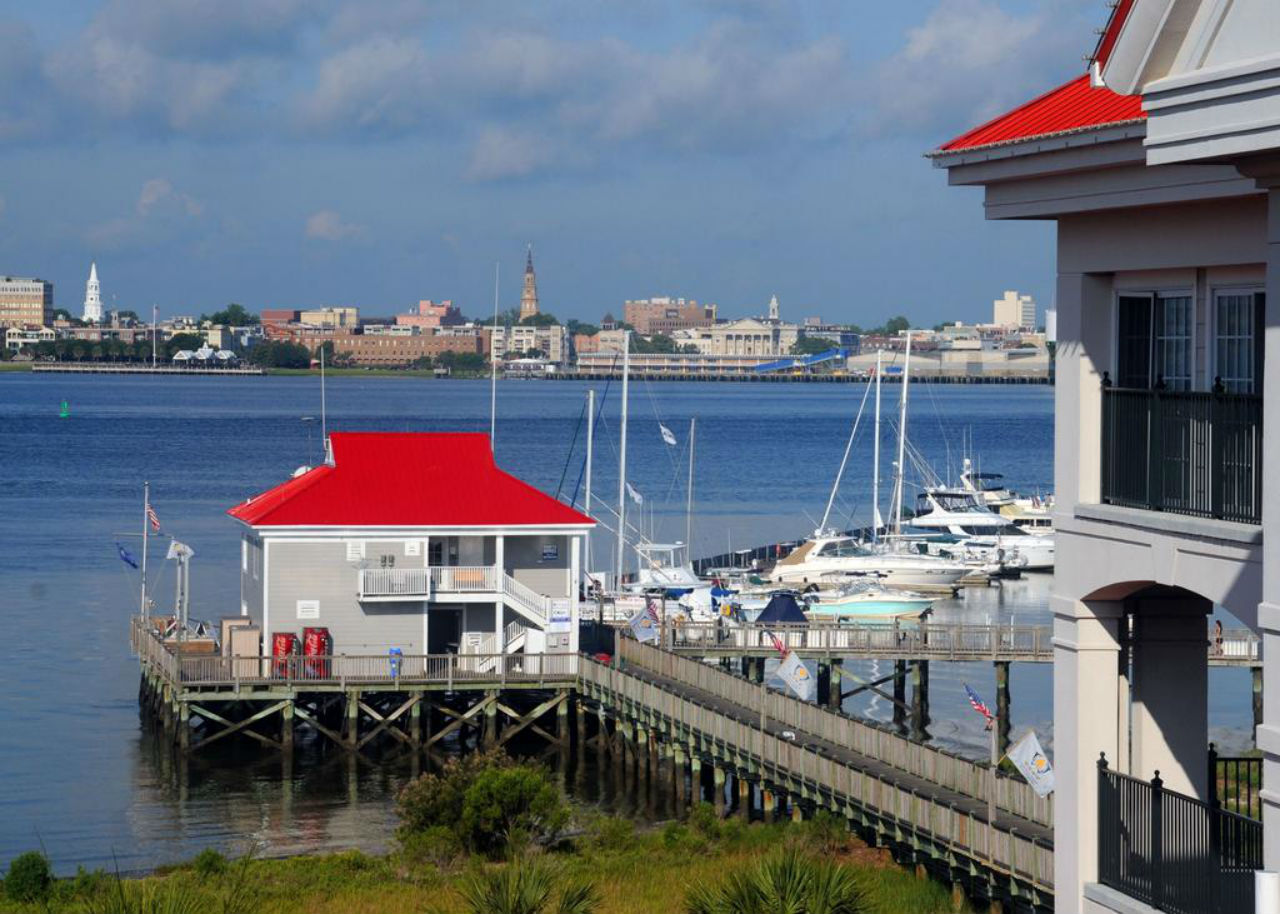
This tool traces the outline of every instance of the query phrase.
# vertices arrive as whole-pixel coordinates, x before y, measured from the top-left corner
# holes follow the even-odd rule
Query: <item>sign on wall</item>
[[[318,619],[320,615],[320,605],[318,600],[298,600],[296,603],[296,618],[299,620],[311,620]]]
[[[421,557],[421,541],[417,540],[411,540],[405,542],[405,557]]]
[[[559,548],[558,544],[552,543],[542,545],[541,554],[541,559],[543,562],[552,561],[557,561],[559,558]]]
[[[552,605],[547,628],[548,632],[562,633],[571,631],[571,613],[567,606]]]
[[[347,561],[357,561],[365,558],[365,543],[362,541],[348,541],[346,544],[346,555]]]

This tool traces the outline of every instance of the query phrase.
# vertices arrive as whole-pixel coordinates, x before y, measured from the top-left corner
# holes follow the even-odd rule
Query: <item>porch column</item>
[[[1255,736],[1256,745],[1264,753],[1261,798],[1264,829],[1264,868],[1270,871],[1280,871],[1280,484],[1280,480],[1267,475],[1262,484],[1263,514],[1263,600],[1258,609],[1258,624],[1262,636],[1263,678],[1262,725],[1258,727]],[[1280,372],[1280,176],[1272,174],[1268,179],[1268,200],[1263,424],[1263,465],[1268,468],[1280,466]]]
[[[1150,781],[1157,769],[1167,789],[1204,799],[1207,795],[1207,748],[1208,740],[1206,623],[1213,604],[1197,597],[1172,600],[1136,599],[1133,647],[1133,696],[1131,714],[1132,775]]]
[[[1070,514],[1077,503],[1097,504],[1101,496],[1102,385],[1103,372],[1111,369],[1112,279],[1110,274],[1060,272],[1057,282],[1058,339],[1055,358],[1055,513]],[[1072,259],[1060,234],[1059,263]]]
[[[494,563],[498,571],[499,577],[499,587],[502,583],[501,575],[505,574],[505,539],[504,535],[497,535],[495,538],[495,558]]]
[[[500,592],[505,588],[504,578],[505,570],[505,537],[501,535],[496,535],[495,542],[494,563],[498,574],[497,586]],[[500,599],[495,604],[495,644],[498,651],[505,654],[506,650],[503,621],[504,617],[504,602]]]
[[[1080,914],[1083,908],[1083,885],[1097,880],[1097,761],[1102,751],[1110,761],[1116,758],[1124,722],[1119,720],[1119,631],[1123,605],[1117,601],[1078,601],[1055,595],[1051,600],[1054,611],[1054,735],[1056,787],[1054,827],[1055,909],[1063,914]]]
[[[569,652],[576,655],[579,651],[580,589],[582,579],[581,572],[582,537],[574,534],[570,539],[570,572],[569,591],[570,621],[569,644]]]

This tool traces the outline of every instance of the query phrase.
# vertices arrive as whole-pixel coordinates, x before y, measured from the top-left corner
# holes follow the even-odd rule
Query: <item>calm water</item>
[[[407,773],[392,766],[297,765],[287,773],[269,756],[235,754],[178,765],[141,730],[137,707],[138,667],[127,651],[126,622],[138,599],[136,574],[117,558],[114,543],[140,529],[141,481],[151,480],[154,504],[167,531],[194,546],[192,617],[212,618],[237,612],[238,527],[223,512],[247,495],[280,481],[319,452],[318,428],[300,417],[319,415],[319,386],[309,378],[41,377],[0,373],[0,511],[7,520],[2,551],[7,566],[0,624],[0,862],[42,843],[61,871],[86,866],[148,867],[186,857],[211,844],[239,851],[255,839],[271,854],[350,846],[379,848],[391,828],[391,798]],[[817,523],[864,387],[837,385],[634,384],[627,474],[646,501],[645,525],[659,537],[684,538],[684,450],[689,419],[697,416],[695,555],[802,536]],[[938,387],[916,386],[909,423],[912,441],[939,472],[956,471],[966,439],[985,470],[1003,472],[1014,489],[1048,491],[1052,476],[1052,390],[1044,387]],[[500,386],[496,456],[503,467],[549,492],[574,492],[581,474],[585,383],[503,382]],[[489,430],[488,383],[338,377],[327,386],[330,430]],[[986,740],[962,693],[965,680],[994,701],[991,665],[936,665],[930,680],[934,738],[981,756]],[[1047,622],[1048,576],[1037,576],[967,594],[939,608],[939,617]],[[1013,725],[1050,733],[1051,671],[1047,665],[1020,665],[1013,668]],[[1216,737],[1239,742],[1249,721],[1248,673],[1212,671],[1211,712]],[[835,514],[840,523],[869,518],[870,435],[860,432]],[[594,471],[596,494],[616,493],[617,384],[606,396]],[[848,709],[887,720],[886,702],[862,700]],[[174,584],[171,567],[153,577],[161,603]],[[681,441],[675,450],[663,446],[657,423],[669,426]],[[609,548],[600,536],[594,549],[602,564]],[[71,418],[57,418],[62,399],[70,401]]]

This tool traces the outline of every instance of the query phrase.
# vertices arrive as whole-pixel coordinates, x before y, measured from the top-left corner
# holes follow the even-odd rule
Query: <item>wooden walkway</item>
[[[680,746],[680,754],[731,770],[741,783],[756,782],[762,791],[796,797],[811,808],[825,808],[848,820],[858,832],[974,895],[1040,910],[1052,906],[1052,798],[1038,798],[1023,781],[1001,775],[993,778],[989,767],[909,740],[893,732],[793,698],[728,674],[713,666],[621,638],[614,666],[584,659],[580,668],[580,691],[615,720],[615,733],[622,742],[667,740]],[[994,781],[996,820],[988,820],[987,803]]]

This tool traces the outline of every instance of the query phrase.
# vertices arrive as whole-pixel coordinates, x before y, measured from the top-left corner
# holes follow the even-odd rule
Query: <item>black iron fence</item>
[[[1203,392],[1175,392],[1104,387],[1103,392],[1102,501],[1109,504],[1255,524],[1261,523],[1262,455],[1262,396]]]
[[[1262,868],[1262,823],[1221,809],[1215,805],[1165,789],[1158,773],[1151,783],[1109,770],[1104,756],[1099,760],[1098,811],[1099,882],[1158,909],[1173,914],[1230,914],[1254,910],[1254,871]]]
[[[1239,814],[1255,820],[1261,820],[1262,757],[1222,757],[1217,754],[1215,745],[1211,743],[1209,754],[1209,769],[1211,773],[1209,802],[1222,810]]]

